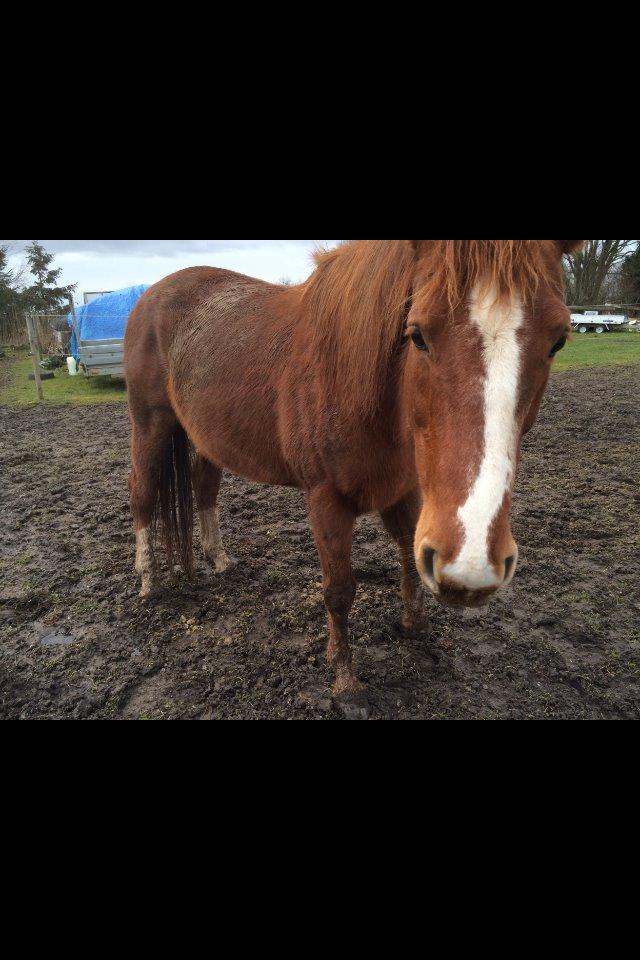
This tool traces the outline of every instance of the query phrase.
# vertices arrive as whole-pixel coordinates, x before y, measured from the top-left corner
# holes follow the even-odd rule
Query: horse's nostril
[[[509,582],[512,577],[515,569],[516,559],[515,555],[510,557],[508,557],[505,563],[505,582]]]
[[[436,553],[435,549],[429,548],[425,548],[423,556],[426,576],[432,581],[436,582],[435,573],[435,567]]]

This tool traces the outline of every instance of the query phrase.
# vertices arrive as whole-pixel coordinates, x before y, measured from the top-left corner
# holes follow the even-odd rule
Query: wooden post
[[[39,402],[44,402],[44,397],[41,376],[41,369],[40,364],[41,358],[38,338],[33,315],[28,313],[26,316],[27,327],[34,370],[35,381],[37,388]]]
[[[69,298],[69,306],[70,314],[72,318],[72,325],[73,331],[76,335],[77,338],[78,336],[77,320],[74,302],[72,295]],[[79,342],[78,345],[79,348]]]
[[[72,294],[69,298],[69,308],[72,321],[72,330],[76,340],[76,347],[79,353],[80,351],[80,333],[77,322],[77,317]]]

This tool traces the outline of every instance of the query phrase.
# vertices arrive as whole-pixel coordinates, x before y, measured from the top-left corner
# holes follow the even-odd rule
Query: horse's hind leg
[[[153,411],[136,409],[135,414],[132,406],[132,458],[133,468],[129,480],[131,509],[136,536],[136,571],[142,580],[141,598],[148,599],[154,592],[157,585],[157,566],[153,541],[153,525],[158,501],[159,479],[163,465],[170,452],[173,434],[178,424],[172,412],[164,409]]]
[[[220,532],[219,521],[219,512],[217,504],[223,473],[222,469],[212,464],[199,454],[195,462],[193,474],[195,498],[200,519],[202,547],[207,560],[213,567],[216,574],[222,574],[234,564],[224,549]]]
[[[424,596],[422,585],[415,563],[414,554],[414,540],[421,507],[420,493],[416,492],[409,495],[397,504],[382,513],[382,518],[386,529],[399,546],[402,568],[402,591],[404,608],[402,622],[405,629],[413,629],[423,606]]]

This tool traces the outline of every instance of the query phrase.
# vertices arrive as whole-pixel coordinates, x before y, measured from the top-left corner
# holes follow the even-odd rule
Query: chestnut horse
[[[132,313],[126,336],[126,363],[132,428],[131,504],[137,538],[137,572],[142,578],[142,597],[149,597],[157,584],[153,529],[160,518],[171,567],[176,554],[187,572],[192,571],[193,493],[199,514],[204,552],[218,574],[229,564],[220,536],[217,503],[223,470],[260,483],[304,489],[322,567],[330,633],[328,656],[336,674],[336,694],[348,696],[359,690],[348,642],[348,619],[357,589],[351,565],[352,536],[357,517],[376,511],[399,546],[403,572],[404,626],[411,628],[420,610],[423,584],[442,603],[464,606],[481,605],[513,578],[519,554],[508,521],[521,441],[536,419],[555,354],[564,346],[571,326],[564,300],[562,257],[583,243],[576,240],[355,240],[318,255],[316,269],[308,281],[296,287],[277,286],[228,271],[203,267],[178,272],[149,289]]]

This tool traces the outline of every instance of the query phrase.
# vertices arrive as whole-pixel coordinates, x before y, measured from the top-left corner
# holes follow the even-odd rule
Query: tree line
[[[53,315],[61,315],[67,312],[70,299],[75,291],[75,285],[63,286],[60,282],[63,269],[54,267],[54,257],[38,240],[34,240],[26,247],[24,266],[17,269],[11,266],[11,251],[9,246],[0,246],[0,342],[8,342],[17,331],[20,335],[24,329],[23,317],[26,312]]]
[[[582,251],[566,259],[567,295],[568,302],[574,306],[584,306],[609,304],[640,305],[640,240],[589,240]]]
[[[584,250],[566,259],[567,301],[575,307],[612,303],[640,305],[640,240],[588,240]],[[37,240],[33,240],[26,249],[24,267],[19,270],[11,267],[9,246],[0,246],[0,342],[7,342],[13,333],[23,328],[22,318],[25,312],[56,315],[66,313],[69,300],[75,290],[75,285],[63,286],[60,282],[62,270],[54,266],[54,256]]]

